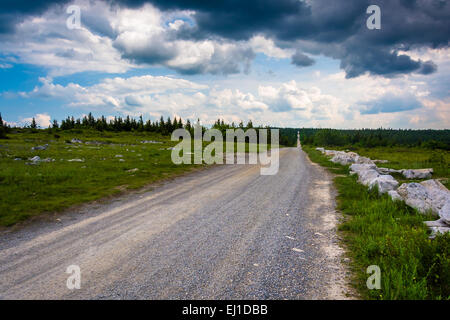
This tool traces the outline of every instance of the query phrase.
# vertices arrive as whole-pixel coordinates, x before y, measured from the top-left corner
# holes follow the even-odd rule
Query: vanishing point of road
[[[261,176],[259,165],[219,165],[191,173],[167,182],[152,190],[124,196],[102,204],[91,204],[60,216],[58,221],[34,223],[14,231],[3,232],[0,236],[0,299],[327,299],[346,298],[346,271],[342,264],[342,251],[338,244],[336,225],[339,217],[334,208],[334,194],[330,174],[320,167],[311,163],[300,148],[281,148],[279,173],[272,176]],[[68,290],[66,283],[68,276],[66,270],[69,265],[78,265],[81,271],[81,289]]]

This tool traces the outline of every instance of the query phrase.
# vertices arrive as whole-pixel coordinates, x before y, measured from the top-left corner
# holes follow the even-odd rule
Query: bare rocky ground
[[[287,148],[280,151],[280,170],[275,176],[261,176],[259,165],[224,165],[193,173],[168,182],[152,191],[121,197],[102,205],[92,205],[77,209],[62,216],[58,222],[33,224],[13,232],[3,232],[0,236],[0,298],[39,299],[346,299],[351,292],[347,280],[348,272],[342,262],[342,252],[335,229],[340,216],[335,210],[331,175],[322,168],[310,162],[299,148]],[[81,270],[81,289],[69,290],[66,285],[68,275],[65,269],[70,265],[78,265]]]

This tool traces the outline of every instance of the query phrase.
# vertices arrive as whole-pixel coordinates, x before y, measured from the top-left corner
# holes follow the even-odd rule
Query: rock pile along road
[[[311,163],[299,148],[288,148],[280,150],[280,166],[278,174],[273,176],[261,176],[259,165],[229,165],[215,166],[180,177],[150,191],[124,196],[104,204],[92,204],[65,214],[56,222],[37,222],[16,231],[3,232],[0,236],[0,298],[53,299],[322,299],[345,298],[346,289],[345,268],[341,265],[342,251],[337,244],[336,227],[338,216],[334,209],[334,194],[330,175],[322,168]],[[81,289],[69,290],[66,284],[70,274],[65,273],[69,265],[78,265],[81,271]]]

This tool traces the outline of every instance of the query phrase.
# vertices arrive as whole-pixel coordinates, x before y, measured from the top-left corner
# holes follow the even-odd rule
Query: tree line
[[[301,144],[326,147],[341,146],[375,147],[380,146],[386,147],[391,146],[423,147],[433,149],[450,150],[450,130],[431,130],[395,129],[328,129],[306,128],[277,128],[265,126],[254,126],[250,119],[245,125],[243,121],[236,123],[227,123],[222,119],[218,119],[211,127],[221,131],[224,136],[227,129],[240,129],[246,130],[250,128],[261,129],[280,129],[280,145],[289,146],[296,146],[297,140],[297,133],[300,132]],[[108,121],[104,115],[96,119],[90,112],[88,115],[81,118],[68,117],[59,124],[57,120],[53,120],[51,127],[58,130],[89,129],[104,131],[131,131],[152,132],[164,135],[170,135],[175,129],[184,128],[192,133],[194,126],[188,119],[184,122],[181,118],[165,119],[162,115],[159,120],[153,121],[149,120],[144,121],[142,115],[136,119],[130,116],[113,118]],[[0,113],[0,138],[6,138],[6,134],[12,129],[3,121]],[[37,130],[38,126],[34,118],[28,128],[32,130]],[[268,141],[270,141],[270,130],[268,130]]]
[[[312,128],[292,129],[287,128],[282,130],[283,134],[289,136],[291,140],[296,138],[297,131],[300,131],[301,140],[302,144],[327,147],[338,146],[378,147],[376,146],[387,147],[395,146],[422,147],[432,149],[437,149],[450,150],[450,130],[446,129],[442,130],[434,130],[430,129],[424,130],[402,129],[386,129],[382,128],[376,129],[341,130],[337,129],[316,129]]]

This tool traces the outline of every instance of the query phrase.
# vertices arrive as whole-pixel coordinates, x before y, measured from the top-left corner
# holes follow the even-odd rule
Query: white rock
[[[38,156],[36,156],[29,159],[29,160],[33,162],[40,162],[41,160],[42,159]]]
[[[66,161],[70,162],[84,162],[84,160],[82,159],[71,159]]]
[[[31,148],[33,151],[38,150],[45,150],[47,149],[49,145],[47,144],[45,144],[45,145],[33,147]]]
[[[371,169],[376,170],[377,168],[378,167],[374,164],[353,164],[350,166],[350,170],[357,173],[363,171],[369,170]]]
[[[137,168],[132,168],[134,169],[127,170],[127,172],[132,173],[139,171],[139,169]]]
[[[450,191],[441,183],[437,180],[431,179],[433,180],[429,180],[423,181],[420,184],[425,187],[428,193],[428,197],[431,199],[432,205],[432,210],[437,214],[441,209],[446,203],[446,202],[450,201]]]
[[[321,152],[322,154],[325,153],[325,149],[321,147],[317,147],[319,148],[314,149]]]
[[[448,225],[441,219],[434,221],[424,221],[424,224],[428,226],[429,227],[448,227]]]
[[[450,233],[450,227],[431,227],[429,228],[433,231],[432,232],[431,238],[434,238],[437,234],[441,234]]]
[[[358,177],[359,175],[358,181],[362,184],[366,186],[369,186],[372,182],[373,181],[380,176],[378,172],[374,169],[367,169],[369,170],[361,171],[358,173]]]
[[[355,163],[360,164],[374,164],[374,162],[369,158],[361,156],[357,156],[355,160]]]
[[[122,158],[124,156],[122,155],[115,155],[116,158]]]
[[[398,183],[392,176],[388,175],[381,175],[373,179],[369,184],[369,188],[373,188],[373,187],[377,186],[380,194],[383,194],[387,192],[395,190],[398,186]]]
[[[385,168],[381,167],[377,169],[379,173],[384,174],[398,173],[402,173],[403,170],[398,170],[389,168]]]
[[[448,198],[447,200],[443,207],[438,211],[438,215],[440,216],[441,220],[443,220],[446,224],[450,226],[450,201]]]
[[[388,160],[384,160],[374,159],[376,160],[371,160],[375,163],[380,163],[384,164],[390,162]]]
[[[389,193],[388,194],[392,200],[393,201],[403,201],[403,199],[400,195],[396,190],[391,190],[387,192]]]
[[[347,152],[337,151],[333,157],[330,161],[335,162],[333,163],[338,163],[342,165],[349,165],[356,162],[356,157],[357,159],[358,155],[352,152],[346,153]]]
[[[82,143],[84,142],[78,139],[74,138],[71,140],[71,143]]]
[[[427,169],[406,169],[402,170],[402,173],[405,178],[410,179],[427,179],[431,178],[433,171],[432,167]]]
[[[418,183],[404,183],[396,190],[404,200],[406,204],[412,207],[417,209],[419,212],[424,213],[427,211],[432,209],[431,199],[430,199],[426,188],[422,185]]]

